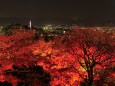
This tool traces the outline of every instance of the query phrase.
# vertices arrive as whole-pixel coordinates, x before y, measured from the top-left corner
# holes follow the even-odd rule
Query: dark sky
[[[82,19],[96,19],[94,20],[103,19],[115,19],[115,0],[0,0],[0,17],[26,17],[41,18],[39,17],[48,18],[53,18],[51,17],[60,18],[65,18]]]

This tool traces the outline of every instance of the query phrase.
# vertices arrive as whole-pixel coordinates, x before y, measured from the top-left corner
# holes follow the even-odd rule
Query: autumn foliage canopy
[[[77,28],[72,30],[60,38],[57,38],[53,40],[49,40],[48,42],[45,42],[43,37],[41,37],[37,40],[33,39],[35,38],[36,31],[34,30],[20,31],[22,32],[14,33],[10,36],[2,35],[0,37],[0,84],[5,84],[7,81],[8,86],[30,86],[28,85],[35,86],[80,86],[78,85],[85,86],[91,86],[93,85],[98,86],[106,84],[109,86],[115,85],[115,44],[114,39],[115,41],[115,35],[114,31],[109,32],[109,31],[93,29],[92,28],[80,29],[82,28]]]

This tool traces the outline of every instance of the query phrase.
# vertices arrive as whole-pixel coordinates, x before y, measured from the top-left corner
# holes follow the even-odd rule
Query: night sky
[[[108,20],[113,21],[115,20],[115,0],[0,0],[0,17],[12,17],[27,18],[25,17],[34,18],[67,18],[75,20],[79,20],[79,19],[88,21],[89,20],[99,20],[104,21]]]

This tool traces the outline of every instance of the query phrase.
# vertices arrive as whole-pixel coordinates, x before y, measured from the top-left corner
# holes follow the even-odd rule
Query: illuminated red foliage
[[[52,80],[50,81],[50,85],[53,86],[78,86],[82,83],[80,82],[84,82],[87,84],[93,84],[97,82],[95,81],[101,82],[101,80],[105,80],[104,81],[108,80],[112,82],[114,81],[114,74],[113,70],[115,67],[114,48],[115,46],[113,40],[113,34],[108,34],[105,32],[97,30],[91,29],[83,29],[79,28],[81,29],[76,29],[71,31],[61,38],[58,39],[58,38],[52,41],[46,42],[42,39],[36,40],[34,40],[35,31],[25,31],[13,34],[12,36],[0,36],[0,81],[2,82],[7,81],[13,84],[13,86],[16,86],[18,82],[21,82],[22,80],[15,77],[11,75],[8,76],[4,74],[5,69],[6,70],[13,70],[11,65],[16,65],[21,68],[22,64],[23,64],[29,67],[31,62],[36,62],[35,66],[36,65],[42,66],[44,70],[50,73]],[[105,75],[110,78],[109,79],[104,77]],[[103,82],[107,84],[109,82]],[[87,85],[90,86],[92,85]]]

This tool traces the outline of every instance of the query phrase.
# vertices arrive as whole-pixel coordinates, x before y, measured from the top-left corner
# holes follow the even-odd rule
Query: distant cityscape
[[[57,24],[62,25],[70,25],[77,24],[79,26],[115,26],[115,22],[114,18],[112,19],[106,19],[100,20],[102,19],[94,20],[96,19],[91,19],[85,20],[87,19],[72,18],[73,17],[68,18],[64,17],[66,18],[58,18],[54,17],[50,18],[45,17],[47,18],[43,17],[45,18],[40,17],[42,18],[36,18],[22,17],[0,17],[0,26],[6,26],[14,24],[19,24],[28,25],[28,21],[31,19],[34,27],[35,26],[42,26],[48,24],[59,25]]]
[[[82,26],[81,24],[81,26],[78,24],[45,24],[35,25],[34,22],[35,21],[29,20],[25,23],[27,24],[17,24],[19,23],[15,24],[5,25],[0,25],[0,33],[1,35],[5,33],[4,31],[8,30],[9,31],[10,30],[16,32],[26,29],[30,30],[33,29],[37,31],[36,35],[39,36],[37,35],[41,36],[45,35],[43,36],[54,37],[61,37],[65,34],[72,29],[78,28],[82,29],[86,29],[91,28],[95,30],[101,30],[105,31],[108,30],[108,32],[112,30],[115,31],[112,29],[115,29],[115,27],[113,26],[88,26],[90,27],[86,26]]]

